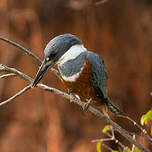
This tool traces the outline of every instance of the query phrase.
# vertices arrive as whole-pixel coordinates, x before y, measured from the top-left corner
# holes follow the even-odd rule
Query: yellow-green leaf
[[[102,141],[99,141],[97,144],[97,152],[101,152],[101,149]]]
[[[143,114],[140,121],[141,125],[144,125],[145,114],[144,116]]]
[[[103,129],[102,132],[104,133],[108,132],[111,128],[111,126],[110,125],[106,125]]]
[[[114,152],[120,152],[116,150],[113,150],[115,151],[111,151]]]
[[[141,123],[142,125],[146,124],[147,125],[152,118],[152,110],[149,110],[146,114],[141,117]]]
[[[131,152],[131,150],[127,147],[123,149],[123,152]]]
[[[141,150],[137,147],[135,145],[134,150],[133,152],[141,152]]]

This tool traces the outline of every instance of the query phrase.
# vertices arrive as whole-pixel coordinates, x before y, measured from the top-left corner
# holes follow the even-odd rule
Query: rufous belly
[[[86,60],[85,59],[85,63],[84,67],[85,66],[79,75],[79,76],[76,80],[71,82],[63,79],[62,77],[62,80],[63,84],[70,90],[74,93],[78,95],[82,100],[87,102],[88,100],[92,99],[91,103],[95,104],[96,105],[101,105],[101,104],[97,96],[96,95],[92,80],[92,67],[90,63]]]

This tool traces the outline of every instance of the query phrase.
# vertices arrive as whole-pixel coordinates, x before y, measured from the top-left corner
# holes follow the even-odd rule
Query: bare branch
[[[108,2],[108,0],[100,0],[96,2],[95,5],[98,6],[104,3]]]
[[[112,152],[114,151],[112,148],[107,145],[103,143],[102,142],[102,146],[106,149]]]
[[[12,76],[16,76],[16,74],[12,73],[8,73],[10,74],[4,74],[0,76],[0,79]]]
[[[96,142],[103,141],[101,142],[108,141],[113,141],[124,149],[126,146],[124,145],[117,139],[116,138],[114,134],[114,131],[112,125],[111,128],[112,134],[111,134],[108,132],[103,133],[105,134],[110,138],[104,138],[92,140],[92,142]]]
[[[16,47],[23,51],[24,53],[34,58],[35,60],[36,58],[36,60],[40,65],[41,61],[34,53],[33,53],[29,50],[19,44],[8,39],[1,36],[0,35],[0,40],[4,40],[3,41],[8,43],[11,44],[11,45]]]
[[[151,137],[144,128],[141,127],[141,126],[128,116],[125,118],[127,119],[133,123],[135,127],[136,126],[144,135],[145,133],[145,137],[146,135],[147,137],[151,142],[150,144],[152,145],[152,138]]]
[[[150,152],[150,150],[149,150],[143,146],[130,136],[130,134],[124,129],[116,123],[114,122],[109,118],[103,114],[98,110],[95,108],[91,106],[90,107],[89,105],[88,110],[95,115],[99,116],[102,119],[113,127],[115,131],[117,131],[123,136],[127,139],[133,144],[135,145],[141,150],[145,152]],[[15,73],[17,75],[21,78],[31,83],[33,82],[33,79],[21,72],[13,68],[10,68],[6,66],[1,64],[0,67],[0,71],[8,72],[13,73]],[[70,95],[59,90],[54,88],[49,87],[43,84],[40,84],[40,82],[37,86],[43,89],[57,94],[69,100],[71,99]],[[78,100],[73,100],[74,103],[82,107],[84,107],[86,103],[81,101],[80,99],[76,99]],[[31,86],[30,85],[26,88],[29,89]],[[15,99],[14,97],[13,99]]]
[[[131,152],[134,152],[135,150],[135,145],[133,143]],[[136,139],[135,134],[133,135],[133,139]]]
[[[17,97],[21,95],[31,88],[31,85],[29,85],[27,86],[21,90],[13,96],[6,100],[0,103],[0,106],[4,105],[12,101],[17,98]]]
[[[91,106],[90,107],[89,105],[88,110],[95,115],[99,116],[101,118],[106,122],[111,125],[114,129],[114,130],[118,132],[127,139],[133,144],[134,144],[141,150],[145,152],[151,152],[146,148],[142,146],[142,145],[132,138],[128,132],[116,123],[114,122],[109,118],[103,114],[98,110],[95,108]],[[85,105],[85,103],[78,99],[73,101],[75,102],[74,103],[78,104],[79,106],[84,107]],[[70,100],[69,96],[68,99]]]
[[[101,142],[108,141],[113,141],[115,140],[111,137],[112,138],[107,138],[95,139],[91,141],[94,142],[98,142],[103,141]]]
[[[126,146],[119,141],[118,139],[114,138],[115,143],[116,143],[124,149]],[[111,137],[110,133],[106,132],[105,134],[109,137]]]
[[[19,50],[20,50],[26,54],[33,58],[37,61],[40,66],[41,62],[41,59],[38,57],[32,52],[19,44],[15,42],[1,36],[0,35],[0,40],[1,40],[11,45],[17,47],[15,48],[19,48]],[[52,68],[51,67],[51,71],[58,77],[60,77],[60,75],[58,71],[56,69]]]
[[[25,74],[19,71],[14,68],[10,68],[2,64],[0,64],[0,71],[4,72],[13,73],[17,75],[21,78],[25,80],[26,81],[30,82],[31,84],[33,82],[32,78],[31,78]]]

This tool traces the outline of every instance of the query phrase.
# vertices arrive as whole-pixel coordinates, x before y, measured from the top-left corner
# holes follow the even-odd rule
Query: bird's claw
[[[75,102],[73,101],[77,100],[77,98],[72,91],[73,90],[68,90],[68,94],[70,95],[70,103]]]
[[[77,100],[77,97],[72,94],[70,94],[70,103],[72,103]]]
[[[92,99],[88,99],[90,100],[88,102],[84,104],[83,109],[85,111],[87,111],[92,101]]]
[[[73,94],[72,90],[68,89],[68,91],[67,91],[69,95]]]

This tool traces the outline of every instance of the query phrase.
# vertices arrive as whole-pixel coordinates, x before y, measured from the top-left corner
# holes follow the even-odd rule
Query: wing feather
[[[104,98],[108,98],[107,91],[107,84],[108,76],[104,63],[104,61],[98,54],[91,52],[88,51],[86,58],[89,62],[91,65],[92,63],[92,68],[93,72],[92,77],[92,81],[95,89],[96,95],[103,99]]]

